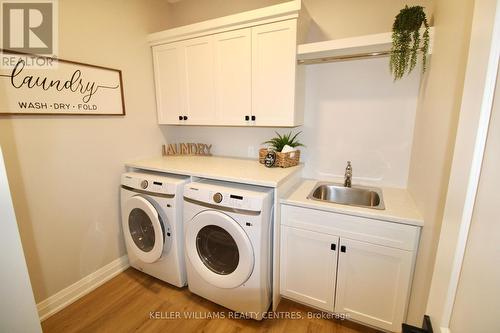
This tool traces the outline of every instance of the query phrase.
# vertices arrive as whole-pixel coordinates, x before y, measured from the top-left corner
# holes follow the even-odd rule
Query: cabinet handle
[[[340,249],[341,249],[341,252],[345,253],[346,251],[346,246],[342,245]]]
[[[183,116],[183,120],[187,120],[189,118],[187,116]]]
[[[181,116],[179,116],[179,120],[183,120],[183,117]]]
[[[331,245],[331,250],[334,251],[336,250],[336,245],[337,244],[333,243]]]
[[[250,118],[247,114],[245,117],[245,121],[249,121],[250,119]]]
[[[254,115],[252,115],[251,118],[252,121],[255,121],[256,120],[256,116]]]

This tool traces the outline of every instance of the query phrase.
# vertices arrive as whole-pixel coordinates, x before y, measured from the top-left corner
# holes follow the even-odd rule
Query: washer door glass
[[[185,233],[186,251],[189,262],[199,275],[203,279],[214,286],[222,288],[234,288],[239,286],[246,282],[252,273],[254,266],[254,252],[251,241],[242,226],[231,217],[221,212],[212,210],[207,210],[197,214],[189,221],[185,225]]]
[[[196,247],[199,255],[204,264],[212,271],[217,274],[226,275],[235,271],[239,262],[239,252],[238,247],[234,239],[227,231],[220,227],[215,225],[208,225],[199,230],[196,240]]]
[[[143,210],[138,208],[135,208],[130,212],[128,221],[130,234],[136,246],[145,252],[150,252],[154,248],[155,240],[155,233],[152,221],[148,216]]]
[[[154,262],[160,258],[164,250],[165,236],[165,228],[162,220],[156,208],[144,197],[137,195],[128,199],[125,204],[125,209],[123,213],[123,230],[128,250],[133,252],[133,254],[145,263],[150,263]]]

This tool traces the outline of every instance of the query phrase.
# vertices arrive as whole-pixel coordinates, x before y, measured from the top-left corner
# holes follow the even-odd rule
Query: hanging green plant
[[[411,7],[405,6],[396,17],[393,24],[392,35],[392,46],[390,58],[390,69],[395,80],[401,79],[405,73],[409,73],[413,70],[417,63],[418,51],[422,50],[422,72],[425,72],[429,42],[429,27],[423,6],[413,6]],[[421,41],[420,30],[422,24],[425,28]],[[422,46],[420,45],[423,39]]]

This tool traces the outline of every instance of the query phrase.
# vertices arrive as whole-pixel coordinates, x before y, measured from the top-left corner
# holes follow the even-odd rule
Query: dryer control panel
[[[270,188],[232,183],[209,180],[202,180],[192,183],[186,184],[184,190],[184,197],[189,199],[216,206],[260,212],[267,203],[267,201],[272,200],[273,190]]]

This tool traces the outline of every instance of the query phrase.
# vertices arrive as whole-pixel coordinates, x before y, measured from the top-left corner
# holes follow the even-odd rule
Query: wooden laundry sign
[[[0,115],[7,115],[125,115],[122,78],[120,70],[71,61],[28,54],[11,52],[0,49]]]
[[[212,144],[209,145],[201,143],[175,143],[173,144],[163,145],[162,152],[164,156],[181,155],[192,155],[207,156],[211,156],[211,152]]]

